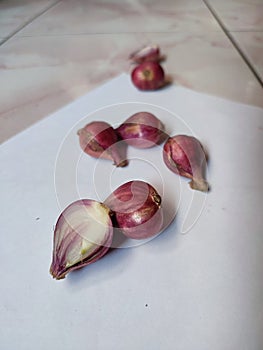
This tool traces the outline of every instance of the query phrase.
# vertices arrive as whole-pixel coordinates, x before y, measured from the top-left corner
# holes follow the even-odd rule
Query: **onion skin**
[[[117,225],[125,236],[135,239],[144,239],[152,237],[159,233],[161,231],[163,224],[163,211],[161,205],[161,197],[151,185],[143,181],[135,180],[126,183],[117,188],[104,202],[114,213],[114,218]]]
[[[201,191],[206,192],[209,190],[209,186],[207,182],[204,178],[204,174],[206,163],[206,156],[203,148],[200,142],[195,138],[191,136],[183,135],[176,135],[168,138],[163,147],[163,158],[166,165],[171,171],[181,176],[191,179],[190,186],[192,189]]]
[[[72,203],[62,212],[57,221],[54,232],[53,245],[53,255],[50,270],[51,275],[57,280],[62,279],[70,272],[90,264],[98,260],[106,254],[112,242],[113,236],[113,230],[110,209],[103,204],[94,200],[84,199]]]
[[[146,91],[156,90],[162,87],[166,84],[165,79],[165,75],[164,71],[162,67],[159,63],[155,62],[149,62],[147,61],[140,64],[134,68],[131,74],[131,79],[133,83],[138,89]]]
[[[160,50],[159,46],[155,45],[151,45],[153,46],[146,46],[132,53],[129,58],[132,61],[135,63],[140,63],[148,61],[159,62],[162,58],[160,55]]]
[[[136,113],[127,119],[124,123],[119,126],[116,130],[118,134],[127,144],[137,148],[149,148],[159,144],[162,139],[163,135],[163,125],[159,119],[152,114],[147,112],[140,112]]]
[[[93,121],[78,131],[79,138],[79,142],[81,147],[84,152],[95,158],[101,158],[108,159],[112,160],[117,167],[125,167],[128,163],[126,159],[126,148],[124,143],[119,141],[118,136],[113,127],[109,124],[105,122],[101,121]]]

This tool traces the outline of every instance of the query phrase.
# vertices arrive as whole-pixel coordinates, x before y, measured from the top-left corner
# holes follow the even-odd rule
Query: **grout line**
[[[6,37],[4,38],[2,42],[0,40],[0,46],[7,42],[7,41],[15,35],[29,24],[35,20],[37,18],[44,14],[53,7],[57,5],[62,0],[57,0],[57,1],[45,8],[41,11],[30,18],[24,23],[10,34]]]
[[[161,34],[159,35],[166,34],[174,34],[178,33],[189,34],[193,35],[196,37],[203,36],[203,32],[195,32],[194,35],[192,31],[178,30],[176,31],[161,31],[163,32],[157,31],[158,32],[150,31],[141,31],[135,32],[137,31],[117,32],[90,32],[70,33],[64,33],[46,34],[48,33],[42,34],[33,35],[31,34],[27,34],[19,35],[20,38],[32,37],[36,38],[37,37],[57,37],[76,36],[80,36],[107,35],[114,35],[118,36],[123,35],[146,34]],[[220,31],[216,30],[218,31],[214,31],[214,33],[218,33]]]
[[[258,30],[252,29],[254,30],[250,29],[252,30],[248,29],[242,29],[244,30],[240,29],[235,29],[231,30],[231,33],[246,33],[248,32],[252,33],[250,32],[257,33],[263,33],[263,28],[262,30]]]
[[[250,60],[247,56],[238,45],[238,44],[234,38],[231,34],[227,29],[223,22],[217,14],[213,7],[209,4],[208,0],[203,0],[204,3],[215,19],[216,20],[223,31],[239,54],[246,64],[253,74],[256,79],[263,88],[263,82],[260,77],[260,76],[257,71],[253,66],[253,65]]]

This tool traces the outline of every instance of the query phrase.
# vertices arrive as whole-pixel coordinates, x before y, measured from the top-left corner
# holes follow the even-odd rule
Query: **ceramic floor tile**
[[[6,139],[45,116],[113,77],[123,72],[129,72],[131,68],[127,58],[132,51],[147,43],[158,42],[167,56],[167,60],[164,64],[165,71],[172,76],[175,83],[199,91],[246,103],[263,106],[263,100],[262,89],[248,68],[223,33],[211,33],[204,35],[184,33],[171,34],[163,33],[159,34],[139,33],[138,34],[92,35],[87,35],[28,37],[13,37],[0,48],[0,80],[5,89],[1,91],[0,100],[0,141]]]
[[[21,31],[18,35],[58,35],[73,34],[96,33],[112,33],[155,32],[192,31],[216,31],[220,30],[219,26],[210,12],[201,0],[165,0],[161,2],[158,0],[126,0],[122,1],[116,0],[95,0],[91,1],[81,0],[70,0],[63,1]]]
[[[244,53],[256,71],[263,81],[263,31],[261,32],[235,32],[231,33],[231,34],[236,42],[240,48]]]
[[[0,36],[3,38],[9,37],[13,33],[15,32],[26,23],[47,8],[56,2],[56,0],[40,0],[36,1],[30,0],[25,0],[21,1],[17,0],[2,0],[0,3]]]
[[[243,30],[250,31],[257,30],[255,31],[263,30],[263,0],[206,0],[212,7],[223,23],[229,31]]]

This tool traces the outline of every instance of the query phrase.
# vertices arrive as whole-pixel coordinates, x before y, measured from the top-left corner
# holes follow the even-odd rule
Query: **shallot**
[[[162,230],[163,222],[163,211],[161,205],[161,197],[153,187],[144,181],[134,180],[123,184],[114,191],[104,202],[114,213],[113,217],[123,234],[130,238],[139,239],[144,239],[152,237],[157,234]]]
[[[157,117],[151,113],[145,112],[138,112],[130,117],[122,124],[116,129],[117,132],[124,141],[128,144],[135,147],[140,148],[148,148],[154,146],[160,142],[164,134],[163,131],[163,125]]]
[[[160,50],[159,46],[155,45],[151,45],[153,46],[146,46],[134,52],[130,55],[130,60],[131,60],[136,63],[141,63],[146,61],[150,61],[159,62],[162,58],[160,55]]]
[[[78,131],[80,145],[83,151],[93,157],[98,158],[103,158],[112,160],[117,167],[123,167],[127,165],[126,154],[126,147],[124,142],[118,140],[118,136],[113,127],[109,124],[105,122],[101,121],[93,121]]]
[[[112,242],[113,234],[113,230],[111,218],[111,211],[106,205],[90,199],[83,199],[72,203],[61,213],[55,226],[53,244],[53,255],[50,272],[55,279],[63,279],[69,272],[80,268],[96,261],[106,254]]]
[[[168,138],[164,145],[163,150],[163,158],[166,165],[171,171],[184,177],[191,179],[190,184],[189,182],[191,188],[200,191],[207,192],[209,188],[207,181],[204,178],[204,174],[206,166],[206,155],[203,148],[201,144],[195,137],[184,135],[176,135]]]
[[[134,68],[131,74],[131,79],[133,83],[138,89],[147,91],[148,90],[156,90],[164,86],[165,84],[165,74],[163,69],[161,65],[157,62],[151,62],[145,61]]]

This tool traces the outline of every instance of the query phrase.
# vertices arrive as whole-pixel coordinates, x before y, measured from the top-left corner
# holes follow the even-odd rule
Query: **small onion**
[[[105,205],[94,200],[84,199],[72,203],[63,211],[59,217],[54,230],[53,251],[53,255],[50,272],[55,279],[63,279],[69,272],[80,268],[96,261],[106,254],[112,242],[113,236],[113,230],[110,209]]]
[[[144,239],[149,238],[157,234],[161,231],[163,224],[163,211],[161,207],[161,197],[151,185],[143,181],[135,180],[126,183],[117,188],[104,202],[114,213],[113,219],[115,218],[116,223],[126,237],[137,239]]]
[[[150,62],[146,61],[146,62],[141,63],[132,70],[131,75],[131,79],[133,84],[140,90],[148,91],[155,90],[156,90],[163,87],[166,83],[165,78],[165,73],[161,65],[157,62]]]
[[[163,129],[163,125],[159,119],[151,113],[145,112],[136,113],[127,119],[124,123],[119,126],[116,130],[120,137],[128,144],[135,147],[140,148],[148,148],[154,146],[160,142],[164,134]]]
[[[193,189],[205,192],[209,190],[208,182],[204,179],[204,175],[206,164],[206,156],[203,148],[200,142],[195,138],[191,136],[183,135],[176,135],[178,136],[169,137],[164,145],[163,150],[163,158],[166,165],[172,172],[191,179],[190,186]]]
[[[102,121],[93,121],[78,131],[80,145],[83,151],[93,157],[97,158],[101,158],[113,160],[114,164],[118,167],[123,167],[127,165],[126,154],[126,147],[124,142],[118,140],[118,135],[110,124]]]
[[[155,45],[151,45],[153,46],[146,46],[132,53],[129,58],[130,58],[130,60],[136,63],[141,63],[146,61],[150,61],[159,62],[162,58],[160,55],[160,50],[159,46]]]

